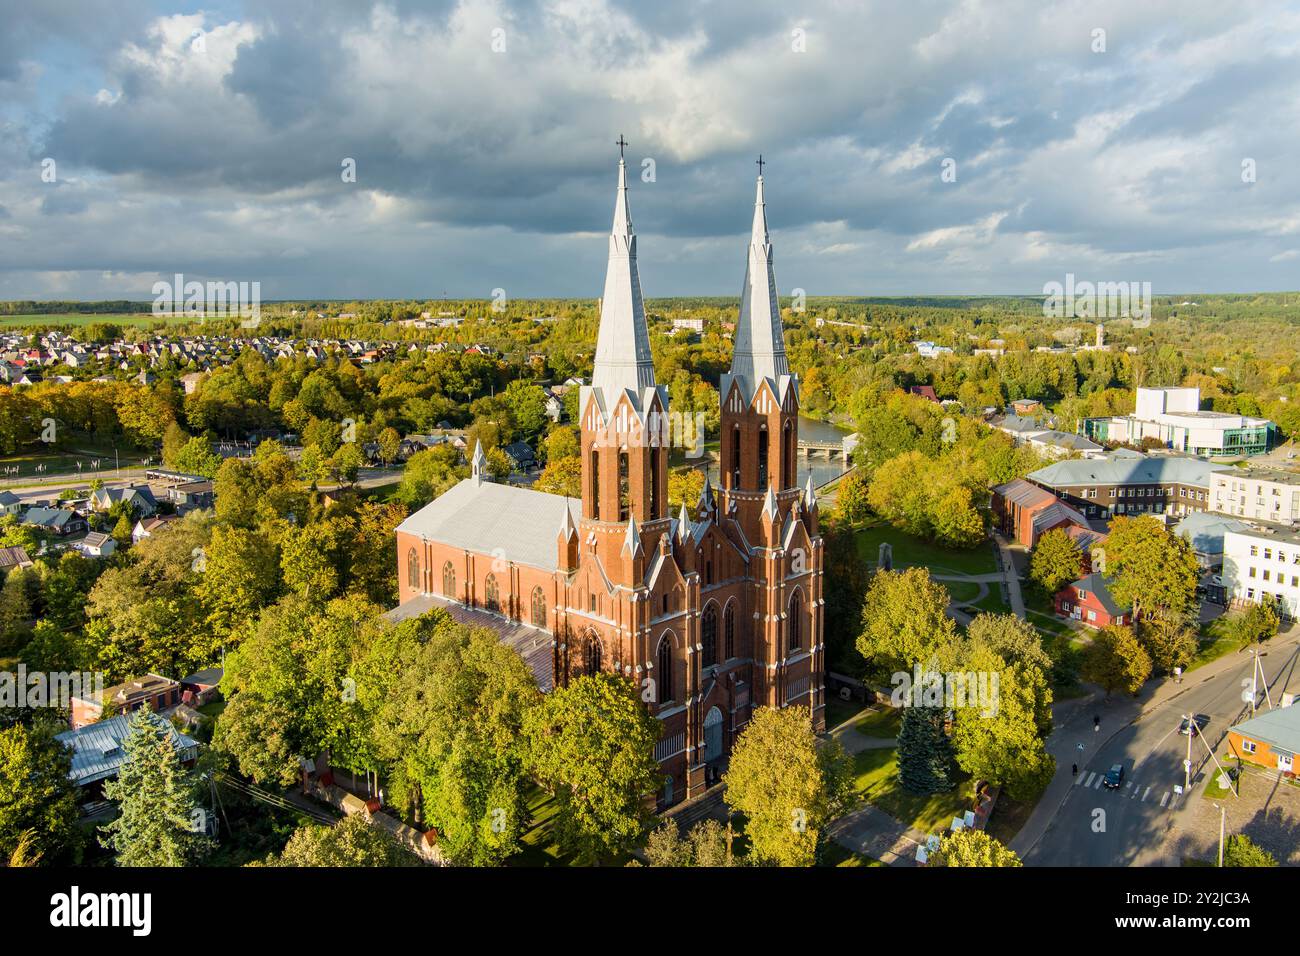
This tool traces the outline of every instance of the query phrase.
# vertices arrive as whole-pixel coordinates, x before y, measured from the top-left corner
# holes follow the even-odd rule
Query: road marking
[[[1093,781],[1096,776],[1096,772],[1089,772],[1086,782],[1085,781],[1082,786],[1089,787],[1092,785]]]
[[[1150,792],[1151,788],[1148,786],[1142,797],[1142,800],[1145,801]]]
[[[1165,791],[1160,801],[1160,805],[1163,809],[1166,805],[1170,795],[1169,791]]]
[[[1099,777],[1093,789],[1100,789],[1104,780],[1104,777]]]
[[[1131,794],[1130,799],[1136,799],[1141,789],[1141,786],[1135,786]]]

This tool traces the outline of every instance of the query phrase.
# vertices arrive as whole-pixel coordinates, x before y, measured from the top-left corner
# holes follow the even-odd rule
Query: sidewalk
[[[1008,601],[1013,612],[1018,618],[1026,619],[1026,614],[1018,575],[1011,551],[1005,538],[999,532],[994,532],[993,536],[998,548],[999,562]]]

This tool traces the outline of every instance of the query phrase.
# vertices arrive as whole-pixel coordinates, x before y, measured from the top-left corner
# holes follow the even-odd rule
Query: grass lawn
[[[986,542],[981,542],[977,547],[967,550],[952,550],[916,538],[880,522],[874,522],[856,531],[859,556],[873,566],[878,558],[880,544],[887,541],[892,547],[894,568],[920,566],[939,571],[947,570],[972,574],[994,573],[997,569],[992,547]]]
[[[552,828],[559,805],[556,799],[535,785],[529,785],[526,806],[532,823],[522,836],[523,849],[506,861],[506,865],[526,867],[575,865],[574,857],[561,851],[554,841]],[[623,867],[633,858],[631,854],[626,854],[612,860],[603,860],[601,865]],[[652,821],[652,825],[658,825],[658,819]]]
[[[1241,645],[1231,630],[1235,616],[1224,615],[1201,626],[1197,653],[1187,668],[1188,672],[1240,649]]]
[[[957,786],[950,792],[928,796],[910,794],[902,788],[898,777],[897,752],[895,748],[862,751],[854,756],[855,789],[870,803],[904,823],[926,833],[940,833],[946,830],[955,816],[960,816],[972,806],[971,782],[969,776],[959,773]]]
[[[1013,800],[1003,793],[999,795],[985,828],[987,833],[1004,844],[1009,843],[1020,831],[1034,810],[1041,796],[1030,800],[1022,801]]]
[[[826,726],[828,730],[837,727],[865,709],[867,705],[863,702],[857,700],[843,701],[837,697],[828,697],[825,714]]]
[[[157,316],[150,313],[128,314],[88,313],[53,313],[51,314],[33,314],[0,316],[0,327],[71,326],[84,326],[96,323],[105,323],[146,328],[156,323],[165,322],[175,324],[184,320],[194,321],[194,317],[188,316],[175,317]]]
[[[901,710],[890,707],[877,710],[873,708],[862,714],[854,723],[854,729],[865,736],[880,738],[897,738],[901,724]]]
[[[1000,587],[995,583],[989,585],[989,592],[985,597],[973,602],[973,606],[984,612],[997,614],[1010,613],[1010,606],[1002,599]]]
[[[884,863],[873,858],[856,853],[831,840],[822,852],[822,859],[817,865],[824,867],[885,867]]]
[[[948,592],[953,602],[960,604],[967,604],[973,601],[979,594],[980,586],[977,582],[961,581],[940,581]]]

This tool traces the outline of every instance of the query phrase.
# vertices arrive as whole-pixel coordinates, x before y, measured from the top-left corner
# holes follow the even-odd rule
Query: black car
[[[1117,789],[1121,786],[1124,775],[1124,768],[1122,764],[1115,764],[1103,775],[1103,786],[1109,789]]]
[[[1209,715],[1201,714],[1195,714],[1191,720],[1184,718],[1180,724],[1179,733],[1185,736],[1189,734],[1195,736],[1199,735],[1201,730],[1209,723],[1211,719]]]

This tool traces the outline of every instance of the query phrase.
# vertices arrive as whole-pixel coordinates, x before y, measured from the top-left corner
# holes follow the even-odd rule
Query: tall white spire
[[[632,390],[635,396],[656,385],[636,258],[636,238],[632,225],[628,200],[625,159],[620,155],[618,186],[609,245],[609,255],[593,374],[592,386],[603,391],[610,408],[623,390]],[[624,144],[620,136],[620,153]]]
[[[777,385],[789,372],[772,263],[772,250],[765,213],[764,183],[761,172],[757,179],[756,198],[746,271],[735,338],[731,375],[743,378],[751,395],[760,380],[770,379]]]

